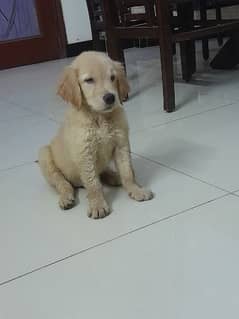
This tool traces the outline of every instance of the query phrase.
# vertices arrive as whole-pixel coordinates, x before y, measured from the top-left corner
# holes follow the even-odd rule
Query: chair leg
[[[195,73],[196,69],[196,61],[195,46],[195,42],[193,41],[185,41],[180,43],[181,67],[182,65],[182,78],[187,82],[191,80],[193,73]],[[180,18],[182,25],[182,29],[186,31],[192,29],[193,25],[193,20],[194,12],[192,3],[189,2],[187,3],[178,4],[177,9],[179,18]]]
[[[125,60],[123,49],[123,43],[121,43],[119,39],[118,39],[110,32],[106,32],[106,44],[107,52],[110,58],[112,58],[112,59],[120,62],[124,65],[125,71],[127,73]],[[129,97],[127,97],[129,96],[125,97],[124,101],[127,101]]]
[[[173,43],[172,45],[173,55],[176,55],[177,54],[176,43]],[[171,13],[171,19],[173,19],[173,12],[169,12]]]
[[[157,1],[156,4],[157,14],[159,26],[159,31],[160,53],[161,57],[162,79],[163,86],[164,106],[164,110],[167,112],[173,112],[175,109],[175,96],[174,83],[173,62],[173,58],[172,39],[170,27],[169,16],[170,16],[167,1]]]
[[[100,39],[100,36],[98,31],[95,31],[92,35],[93,49],[97,51],[100,51],[105,52],[105,48],[106,50],[104,43],[104,41]]]
[[[208,39],[203,39],[202,42],[202,47],[203,57],[206,62],[209,58],[209,44]],[[202,23],[207,21],[207,12],[206,5],[204,1],[201,1],[200,4],[200,13]]]
[[[160,53],[161,57],[162,79],[163,88],[164,106],[164,110],[167,112],[173,112],[175,109],[175,95],[174,84],[173,63],[173,58],[172,51],[171,47],[169,48],[164,41],[160,41]]]
[[[114,31],[113,33],[114,27],[114,25],[117,24],[119,18],[118,13],[116,9],[113,4],[115,2],[108,0],[103,0],[102,2],[104,13],[105,26],[106,44],[107,51],[110,57],[115,60],[122,62],[125,65],[123,50],[120,39],[116,37]]]
[[[180,43],[181,67],[182,65],[182,77],[184,81],[189,82],[192,78],[193,73],[195,73],[196,69],[195,47],[195,43],[192,41],[185,41]]]
[[[107,52],[111,59],[112,58],[114,60],[119,61],[125,65],[124,53],[122,48],[121,41],[114,36],[115,35],[110,32],[106,32],[106,40]]]
[[[202,47],[203,57],[206,62],[209,58],[209,47],[208,40],[206,39],[204,40],[202,40]]]
[[[221,8],[219,4],[216,4],[216,18],[217,22],[220,22],[222,19],[222,15]],[[223,45],[223,37],[220,33],[217,38],[218,42],[218,45],[221,46]]]
[[[190,48],[191,58],[191,67],[192,73],[193,75],[196,71],[196,51],[195,42],[193,41],[192,40]]]

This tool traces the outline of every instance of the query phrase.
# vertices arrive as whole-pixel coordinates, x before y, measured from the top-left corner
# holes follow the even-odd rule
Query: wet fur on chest
[[[108,162],[112,160],[115,148],[117,147],[117,145],[124,134],[122,128],[118,127],[116,127],[109,122],[104,119],[97,119],[96,124],[93,130],[93,138],[92,143],[93,143],[95,148],[96,148],[97,159],[97,163],[98,163],[100,167],[99,168],[101,171],[108,163]]]
[[[101,115],[72,110],[70,110],[63,125],[63,126],[58,135],[52,144],[52,148],[57,166],[70,181],[78,181],[84,171],[89,169],[89,162],[93,164],[95,171],[99,174],[107,167],[114,156],[116,148],[128,144],[128,127],[123,108],[119,108],[109,115]]]

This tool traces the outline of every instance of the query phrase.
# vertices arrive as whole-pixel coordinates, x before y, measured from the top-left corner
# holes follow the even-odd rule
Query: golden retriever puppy
[[[58,88],[58,94],[71,105],[64,121],[56,136],[49,145],[42,147],[39,153],[39,164],[43,174],[49,183],[56,189],[60,196],[59,204],[62,209],[68,209],[74,206],[75,200],[74,187],[82,187],[86,188],[89,205],[88,216],[96,219],[105,217],[111,212],[104,196],[101,182],[110,185],[117,186],[122,185],[130,197],[138,201],[150,200],[153,196],[152,192],[143,188],[136,183],[132,166],[128,134],[128,126],[122,104],[123,100],[128,96],[129,88],[123,66],[118,62],[113,61],[109,57],[102,53],[90,51],[81,53],[66,70]],[[109,165],[112,160],[115,164],[116,171],[110,169]]]

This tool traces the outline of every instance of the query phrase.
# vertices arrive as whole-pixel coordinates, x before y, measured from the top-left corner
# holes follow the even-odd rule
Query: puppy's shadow
[[[140,158],[135,160],[135,166],[144,183],[149,186],[157,179],[162,177],[163,171],[168,174],[164,169],[171,170],[187,170],[187,168],[195,171],[199,170],[201,171],[207,168],[207,162],[217,157],[214,148],[209,146],[205,144],[199,143],[190,139],[186,140],[182,138],[175,138],[177,137],[163,140],[159,140],[157,145],[150,144],[144,148],[144,154],[148,154],[147,157],[156,162],[155,163],[146,161],[147,166],[144,169],[144,165],[140,163]]]
[[[113,186],[104,186],[104,191],[105,197],[107,201],[107,202],[112,210],[114,209],[114,204],[116,200],[116,198],[120,196],[123,191],[124,193],[122,186],[115,187]],[[127,196],[127,194],[124,195]]]
[[[152,162],[146,160],[139,157],[133,155],[133,160],[132,160],[135,173],[136,181],[139,185],[148,189],[151,189],[153,180],[159,178],[160,170],[160,166],[158,165],[152,164]],[[105,196],[111,208],[114,207],[114,203],[118,197],[124,198],[123,197],[127,198],[128,195],[122,186],[117,187],[107,186],[104,189]]]
[[[152,183],[155,178],[157,178],[160,173],[160,166],[153,163],[146,159],[141,158],[135,155],[133,155],[133,165],[137,182],[144,187],[149,188],[151,187]]]

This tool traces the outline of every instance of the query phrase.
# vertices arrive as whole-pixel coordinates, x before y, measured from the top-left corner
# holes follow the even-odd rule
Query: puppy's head
[[[127,96],[129,91],[129,87],[123,66],[118,62],[112,60],[105,54],[98,52],[91,51],[83,53],[77,57],[71,65],[66,70],[58,88],[58,94],[66,101],[70,103],[77,108],[80,108],[83,104],[90,108],[92,111],[99,112],[111,112],[116,107],[120,105]]]

